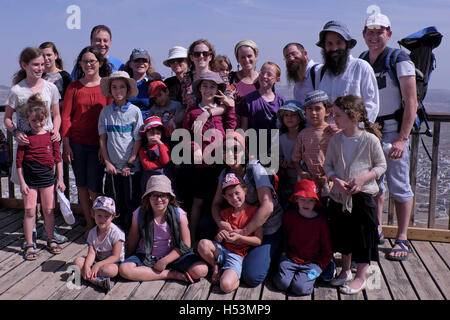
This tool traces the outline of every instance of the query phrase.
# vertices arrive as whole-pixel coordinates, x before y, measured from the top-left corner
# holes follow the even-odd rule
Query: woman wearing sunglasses
[[[181,83],[184,77],[189,70],[188,54],[188,50],[186,48],[179,46],[173,46],[169,51],[168,57],[163,63],[166,67],[170,67],[172,71],[175,75],[164,80],[165,84],[169,90],[169,95],[171,100],[182,102],[182,98]]]
[[[237,131],[227,131],[223,144],[223,158],[227,166],[221,173],[211,208],[213,218],[216,223],[219,230],[226,230],[230,232],[237,232],[244,235],[248,235],[252,233],[261,226],[263,227],[263,241],[261,246],[252,248],[244,259],[241,280],[251,287],[255,287],[264,281],[269,271],[272,260],[277,261],[282,238],[280,226],[282,222],[283,210],[275,195],[275,190],[266,169],[259,162],[249,161],[244,137]],[[224,198],[222,192],[222,182],[228,172],[232,172],[244,181],[248,190],[246,197],[247,203],[258,206],[258,210],[251,220],[244,228],[239,230],[233,229],[229,223],[223,221],[220,217],[220,213]],[[217,230],[209,230],[213,232]]]

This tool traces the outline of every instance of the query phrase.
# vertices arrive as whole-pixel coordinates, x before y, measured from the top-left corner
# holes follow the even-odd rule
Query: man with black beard
[[[294,99],[302,103],[303,105],[306,94],[314,90],[312,84],[310,77],[310,71],[312,67],[316,65],[312,59],[310,61],[308,58],[308,53],[300,43],[288,43],[283,49],[283,55],[285,60],[287,73],[287,79],[289,83],[295,83],[294,87],[293,92]]]
[[[350,54],[350,50],[356,45],[357,41],[350,36],[347,27],[342,23],[338,21],[328,21],[319,35],[319,41],[315,44],[322,48],[322,53],[324,65],[316,69],[314,79],[314,88],[326,91],[332,102],[341,95],[354,94],[364,99],[369,121],[375,122],[379,109],[379,96],[377,83],[374,72],[370,64],[360,58],[355,58]]]

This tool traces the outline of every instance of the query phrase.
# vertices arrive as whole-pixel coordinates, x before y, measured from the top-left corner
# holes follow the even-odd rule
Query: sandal
[[[403,240],[397,239],[394,244],[394,246],[396,245],[400,246],[400,249],[393,249],[387,254],[386,255],[386,259],[393,261],[406,261],[410,252],[408,249],[411,249],[410,244],[408,240]],[[397,253],[398,252],[406,252],[406,255],[400,256],[396,256],[390,255],[393,253]]]
[[[36,247],[36,244],[34,243],[30,244],[26,244],[24,247],[24,259],[30,261],[36,260],[37,258],[37,252],[35,251]],[[30,249],[31,249],[32,247],[32,250],[27,250]]]
[[[95,281],[95,284],[98,286],[103,288],[107,291],[109,291],[111,288],[111,283],[110,278],[106,277],[97,277]]]
[[[47,241],[47,248],[49,252],[56,255],[61,253],[62,249],[61,248],[58,244],[54,238],[50,239],[52,240]],[[51,245],[52,243],[56,245],[52,246]]]

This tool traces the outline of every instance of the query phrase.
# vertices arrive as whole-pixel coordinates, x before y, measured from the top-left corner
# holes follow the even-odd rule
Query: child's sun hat
[[[202,81],[207,80],[215,82],[218,86],[218,90],[219,90],[224,93],[226,89],[226,85],[218,73],[214,72],[206,72],[201,75],[199,79],[198,79],[192,84],[192,88],[193,92],[197,97],[201,97],[201,95],[199,91],[199,87]]]
[[[304,113],[302,104],[298,101],[294,100],[288,100],[281,106],[277,112],[277,117],[281,124],[282,122],[283,115],[285,111],[290,111],[296,113],[298,113],[301,123],[302,122],[306,123],[306,118],[305,113]]]
[[[111,83],[112,81],[117,79],[121,79],[125,80],[128,84],[129,89],[127,92],[127,98],[132,98],[138,95],[138,89],[135,80],[131,78],[130,77],[128,73],[124,71],[116,71],[111,73],[109,77],[102,78],[100,82],[100,87],[103,95],[108,98],[113,98],[111,92]]]
[[[95,210],[102,210],[107,212],[113,215],[116,215],[116,210],[115,201],[111,198],[104,196],[98,196],[94,201],[92,209]]]
[[[144,134],[150,129],[156,127],[162,127],[163,132],[165,136],[168,136],[169,135],[169,131],[167,127],[162,122],[161,118],[158,116],[151,116],[147,118],[146,118],[142,127],[140,131],[139,132],[140,134]]]
[[[167,176],[163,175],[154,175],[149,178],[149,179],[146,185],[146,190],[142,197],[142,199],[146,197],[149,193],[156,192],[169,194],[174,198],[176,198],[174,193],[173,193],[171,185],[171,181]]]
[[[321,205],[321,201],[319,195],[320,190],[316,183],[314,181],[306,179],[302,179],[295,184],[293,193],[290,197],[288,201],[296,203],[296,197],[299,196],[305,198],[313,198],[317,200],[318,205]]]

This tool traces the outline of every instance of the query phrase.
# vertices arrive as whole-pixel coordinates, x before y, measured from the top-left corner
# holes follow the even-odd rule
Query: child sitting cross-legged
[[[105,196],[98,196],[93,203],[94,217],[96,225],[89,233],[87,241],[89,245],[89,250],[86,258],[80,257],[75,259],[74,264],[80,268],[83,279],[95,284],[107,290],[111,288],[110,278],[117,276],[119,269],[119,263],[124,260],[125,250],[124,251],[125,233],[111,221],[116,217],[115,203],[113,199]]]
[[[239,287],[241,273],[243,260],[251,246],[259,246],[262,242],[262,227],[260,227],[252,234],[248,236],[241,235],[238,231],[244,228],[256,212],[258,207],[247,204],[245,200],[247,192],[247,188],[244,182],[237,177],[234,173],[228,173],[223,181],[222,185],[223,195],[231,207],[225,209],[220,212],[220,215],[223,220],[231,225],[233,231],[229,231],[222,229],[218,232],[215,238],[215,242],[207,239],[202,239],[198,245],[198,251],[202,258],[206,261],[213,267],[212,278],[213,283],[219,281],[221,290],[227,293],[233,291]]]
[[[316,183],[310,180],[304,179],[296,183],[294,191],[289,201],[297,203],[297,209],[286,212],[283,218],[284,244],[283,252],[281,257],[278,271],[273,279],[273,285],[277,288],[283,291],[290,291],[297,295],[309,295],[312,293],[316,279],[328,264],[332,257],[332,250],[330,236],[330,232],[326,220],[315,211],[315,206],[321,203],[318,194],[319,189]]]

